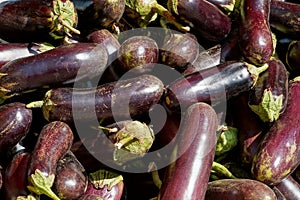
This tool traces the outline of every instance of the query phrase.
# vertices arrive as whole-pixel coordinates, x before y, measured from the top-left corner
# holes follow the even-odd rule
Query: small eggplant
[[[214,156],[216,144],[218,119],[216,114],[213,108],[207,104],[203,103],[197,103],[190,106],[184,115],[183,119],[183,123],[179,130],[177,139],[178,139],[177,149],[174,153],[178,154],[182,153],[182,155],[168,166],[164,176],[158,197],[158,199],[165,200],[179,200],[204,199],[205,193]]]
[[[261,65],[269,61],[274,52],[273,38],[272,35],[269,22],[270,4],[270,0],[242,0],[241,3],[240,12],[239,41],[240,48],[244,57],[250,62],[256,65]]]
[[[32,112],[31,110],[26,108],[25,104],[17,102],[12,102],[14,103],[5,104],[0,107],[0,125],[1,123],[0,130],[0,153],[1,157],[6,156],[5,154],[11,150],[18,142],[26,136],[30,129],[32,121]]]
[[[100,75],[104,70],[106,66],[108,58],[106,51],[102,45],[94,43],[78,43],[74,44],[62,45],[51,50],[35,55],[27,57],[16,59],[6,64],[0,68],[0,98],[4,100],[13,96],[29,90],[51,85],[55,85],[74,82],[75,80],[86,79]]]
[[[273,187],[275,187],[282,193],[285,198],[289,200],[295,199],[300,199],[300,185],[292,176],[288,176],[284,179],[278,184]]]
[[[226,199],[234,200],[247,199],[262,199],[275,200],[277,199],[275,194],[272,189],[263,183],[260,182],[255,180],[249,179],[223,179],[219,180],[216,180],[208,183],[207,189],[205,197],[205,200]]]
[[[288,74],[287,70],[282,62],[278,58],[273,57],[267,63],[269,68],[261,74],[257,82],[254,87],[250,90],[249,105],[253,112],[254,112],[265,122],[273,122],[277,120],[281,113],[283,113],[286,107],[287,102],[288,88]]]
[[[276,120],[268,132],[264,136],[256,153],[253,160],[251,172],[253,177],[254,178],[269,185],[276,185],[295,170],[299,164],[300,160],[300,148],[298,148],[300,143],[300,127],[297,125],[300,120],[300,113],[297,108],[300,96],[300,78],[296,77],[289,83],[289,87],[288,102],[285,112]]]

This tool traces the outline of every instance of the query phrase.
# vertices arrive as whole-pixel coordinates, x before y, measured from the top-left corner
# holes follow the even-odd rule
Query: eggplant
[[[300,162],[300,151],[299,147],[300,137],[300,130],[298,124],[299,119],[300,121],[300,112],[298,112],[297,106],[300,99],[299,89],[300,85],[300,78],[296,77],[289,83],[289,87],[288,102],[285,112],[276,120],[270,129],[266,134],[262,140],[253,160],[251,171],[253,178],[254,178],[269,185],[275,185],[282,181],[286,177],[290,174],[296,169]]]
[[[27,104],[27,108],[41,106],[43,111],[44,117],[49,121],[60,120],[69,123],[73,123],[74,119],[77,121],[90,121],[96,118],[100,121],[105,119],[110,120],[114,118],[117,122],[122,119],[127,119],[136,116],[145,114],[151,107],[159,102],[164,90],[164,86],[161,80],[152,75],[142,75],[137,77],[104,84],[93,89],[81,88],[76,89],[70,88],[59,88],[50,90],[46,93],[43,101],[34,102]]]
[[[25,104],[18,102],[15,102],[6,104],[0,106],[0,125],[1,123],[0,130],[0,154],[2,158],[5,157],[8,152],[20,141],[26,136],[30,129],[32,121],[32,112],[31,110],[26,108]]]
[[[296,76],[300,75],[300,66],[299,68],[300,62],[300,58],[299,60],[300,54],[300,41],[298,41],[294,40],[289,43],[288,48],[287,50],[285,60],[286,58],[287,68],[293,78],[295,76]]]
[[[105,200],[105,199],[98,195],[94,194],[85,194],[87,195],[83,195],[78,199],[81,200]]]
[[[164,104],[168,110],[178,112],[179,109],[186,109],[190,105],[197,102],[203,102],[210,103],[215,106],[222,103],[222,100],[230,99],[237,96],[243,92],[248,91],[255,85],[259,74],[267,68],[267,64],[258,68],[248,63],[241,61],[227,61],[229,62],[222,63],[212,68],[195,72],[186,76],[178,78],[166,87],[166,91],[163,98]]]
[[[52,85],[51,86],[68,83],[83,79],[88,79],[92,77],[99,76],[102,74],[106,66],[108,57],[106,51],[103,46],[95,43],[78,43],[74,44],[62,45],[51,50],[35,55],[27,57],[16,59],[6,64],[0,68],[0,98],[4,100],[13,96],[19,95],[23,92]]]
[[[280,183],[274,186],[276,188],[281,192],[286,199],[300,199],[300,184],[291,176],[287,176],[287,177],[283,179]]]
[[[175,11],[178,15],[178,17],[182,18],[190,23],[193,30],[202,37],[210,41],[215,42],[220,42],[226,38],[231,30],[231,19],[225,14],[217,7],[213,4],[205,0],[177,0],[175,4]]]
[[[244,57],[250,62],[256,65],[260,65],[265,63],[269,61],[274,52],[273,38],[269,23],[270,3],[271,0],[242,0],[240,10],[239,35],[239,42],[240,48]]]
[[[222,179],[220,180],[216,180],[208,183],[207,189],[205,197],[205,200],[224,199],[238,200],[241,199],[262,199],[275,200],[277,199],[275,194],[272,189],[265,184],[255,180],[249,179]]]
[[[272,28],[281,32],[290,37],[299,39],[300,27],[299,16],[300,18],[300,6],[298,3],[294,3],[281,1],[276,1],[272,0],[270,6],[270,24]]]
[[[58,194],[59,199],[66,199],[68,200],[77,199],[84,194],[87,188],[88,182],[88,178],[84,168],[73,153],[69,151],[58,161],[55,175],[56,175],[53,186],[54,188],[55,193]]]
[[[232,12],[234,9],[235,3],[236,5],[236,0],[207,0],[210,2],[215,5],[220,9],[226,13],[228,13],[228,14]]]
[[[204,103],[197,103],[190,106],[184,115],[182,123],[183,123],[178,132],[178,136],[177,151],[174,152],[178,158],[168,166],[163,179],[161,188],[159,192],[158,199],[188,200],[189,199],[204,199],[205,194],[211,168],[214,157],[217,133],[218,119],[216,113],[212,107]]]
[[[51,38],[56,39],[65,39],[73,33],[80,34],[80,33],[76,28],[78,19],[76,10],[71,0],[29,0],[25,1],[19,0],[9,0],[7,1],[1,1],[0,6],[0,38],[1,38],[9,42],[21,42],[42,41],[46,41]]]
[[[2,189],[3,181],[3,179],[2,170],[3,172],[2,168],[3,169],[1,165],[0,166],[0,171],[1,169],[0,173],[0,191]]]
[[[288,78],[289,78],[287,70],[284,64],[277,58],[273,57],[267,63],[269,68],[261,74],[257,82],[254,87],[250,90],[249,105],[253,112],[254,112],[265,122],[272,122],[277,120],[281,113],[283,113],[286,107],[287,102],[288,88]]]
[[[28,181],[27,172],[31,156],[30,153],[25,151],[26,152],[20,152],[14,155],[12,159],[7,167],[5,171],[4,180],[4,195],[6,200],[10,200],[17,199],[18,196],[25,196],[29,194],[28,190],[27,189]]]

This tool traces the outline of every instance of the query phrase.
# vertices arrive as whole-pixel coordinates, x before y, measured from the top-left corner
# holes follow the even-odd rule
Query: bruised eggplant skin
[[[45,118],[49,121],[59,120],[72,123],[74,110],[80,112],[80,116],[76,116],[77,120],[89,121],[95,118],[94,114],[89,110],[94,109],[98,119],[111,119],[114,117],[128,119],[126,112],[129,112],[132,117],[134,116],[141,115],[149,111],[150,107],[158,103],[164,91],[164,86],[161,80],[154,76],[150,75],[143,75],[136,77],[109,83],[99,86],[96,90],[92,89],[86,89],[60,88],[51,90],[46,93],[43,106],[42,107]],[[112,107],[116,108],[121,106],[124,111],[124,105],[127,110],[125,113],[121,111],[113,113],[112,111]],[[129,101],[129,105],[125,105],[127,100]]]
[[[275,29],[280,31],[288,36],[299,39],[300,29],[300,23],[299,19],[300,15],[300,5],[297,3],[293,3],[281,1],[278,1],[272,0],[270,6],[270,23],[271,27]]]
[[[58,121],[54,121],[47,124],[43,127],[40,133],[36,144],[32,152],[28,170],[28,177],[35,173],[38,168],[46,177],[51,175],[55,175],[58,162],[67,152],[70,148],[73,142],[73,137],[74,139],[73,133],[70,127],[66,123]]]
[[[254,178],[269,185],[273,185],[277,184],[290,174],[296,169],[300,162],[300,151],[299,147],[300,139],[300,129],[299,125],[300,119],[300,113],[298,107],[300,99],[300,82],[298,76],[289,83],[289,88],[288,103],[285,111],[281,115],[274,123],[270,129],[266,134],[262,140],[253,160],[251,171],[253,178]]]
[[[6,64],[0,68],[1,77],[0,80],[0,97],[4,98],[8,98],[12,95],[16,95],[25,91],[43,87],[43,86],[56,85],[74,81],[75,77],[78,80],[85,78],[86,79],[100,75],[105,69],[108,57],[106,51],[103,46],[95,43],[77,43],[75,44],[62,45],[51,50],[36,55],[14,60]]]
[[[300,199],[300,185],[292,176],[288,176],[284,179],[278,184],[274,187],[277,188],[286,198],[287,199]]]
[[[219,179],[221,180],[216,180],[208,183],[207,189],[205,197],[205,200],[226,199],[234,200],[247,199],[258,199],[275,200],[277,199],[275,194],[272,189],[265,184],[255,180],[249,179]]]
[[[179,16],[190,22],[197,33],[207,40],[214,42],[219,42],[227,37],[231,29],[231,19],[225,14],[221,10],[211,3],[205,0],[178,0],[177,8]]]
[[[183,119],[183,123],[179,130],[178,152],[183,151],[185,152],[175,161],[169,165],[163,179],[159,194],[157,199],[164,200],[168,200],[170,199],[175,200],[204,199],[204,197],[214,156],[217,135],[216,134],[218,123],[217,115],[213,108],[207,104],[203,103],[197,103],[190,106],[184,115]]]
[[[269,22],[270,4],[270,0],[242,0],[241,3],[240,11],[239,42],[240,48],[244,57],[250,62],[256,65],[260,65],[266,63],[270,59],[274,52],[273,41],[272,35]]]
[[[15,154],[5,171],[4,182],[4,191],[5,199],[10,200],[15,199],[19,196],[24,196],[28,195],[27,187],[28,183],[27,178],[27,172],[31,155],[30,154],[29,152],[21,152],[17,154]]]
[[[206,70],[200,71],[194,73],[178,79],[174,81],[168,86],[166,86],[166,91],[164,97],[165,104],[168,109],[172,111],[176,111],[181,106],[183,110],[190,105],[197,102],[215,103],[216,104],[223,99],[229,99],[242,93],[249,90],[253,86],[254,82],[253,78],[249,72],[246,63],[241,61],[228,61]]]
[[[12,102],[14,103],[5,104],[0,107],[0,155],[5,156],[5,152],[6,154],[12,148],[23,138],[24,138],[29,131],[31,126],[32,120],[32,112],[31,110],[26,108],[25,104],[18,102]]]

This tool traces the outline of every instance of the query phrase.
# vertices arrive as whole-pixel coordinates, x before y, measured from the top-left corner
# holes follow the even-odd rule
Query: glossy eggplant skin
[[[157,199],[166,200],[172,199],[175,200],[204,199],[207,185],[209,178],[209,173],[211,169],[215,151],[216,139],[217,135],[216,134],[218,122],[217,116],[213,108],[207,104],[203,103],[197,103],[190,106],[184,115],[183,119],[183,123],[178,133],[179,137],[178,146],[178,152],[184,152],[181,156],[167,167],[159,194]]]
[[[286,54],[286,59],[287,67],[292,77],[300,75],[300,41],[296,40],[297,41],[291,41],[288,47]]]
[[[45,118],[50,121],[59,120],[69,123],[74,121],[74,109],[81,116],[76,116],[76,120],[85,121],[93,120],[95,117],[91,109],[96,113],[98,120],[109,119],[116,117],[119,119],[128,119],[130,117],[141,115],[149,111],[150,107],[158,103],[159,102],[164,90],[164,85],[157,77],[150,75],[143,75],[136,77],[105,84],[100,86],[96,89],[78,89],[78,90],[71,88],[59,88],[48,91],[45,96],[44,103],[42,107]],[[118,108],[124,111],[114,112],[112,109],[119,109]],[[129,112],[130,116],[126,116]]]
[[[54,190],[60,199],[74,200],[79,198],[82,194],[83,195],[87,188],[88,180],[87,175],[84,168],[71,151],[68,151],[58,162],[56,170],[56,177],[54,183]]]
[[[38,137],[37,143],[36,143],[32,152],[28,170],[28,177],[35,173],[36,170],[38,169],[43,173],[45,177],[52,175],[55,175],[58,162],[67,152],[70,148],[73,142],[73,137],[74,139],[73,133],[70,127],[66,123],[58,121],[54,121],[47,124],[43,127]]]
[[[272,189],[265,184],[255,180],[249,179],[219,179],[221,180],[216,180],[208,183],[207,189],[205,197],[205,200],[226,199],[234,200],[245,199],[262,199],[275,200],[277,199],[275,194]]]
[[[190,22],[197,33],[207,40],[214,42],[219,42],[227,37],[231,29],[231,19],[225,14],[221,10],[211,3],[205,0],[178,0],[177,8],[179,16]]]
[[[266,134],[262,140],[253,160],[251,172],[253,177],[254,178],[269,185],[273,185],[277,184],[290,174],[296,169],[299,164],[300,160],[300,151],[299,147],[300,139],[300,129],[298,125],[300,118],[300,113],[298,107],[300,99],[300,84],[299,77],[297,77],[289,83],[289,88],[288,103],[285,111],[274,123],[270,129]]]
[[[105,200],[119,200],[121,199],[124,187],[124,183],[125,182],[121,181],[119,183],[115,185],[110,189],[109,190],[107,185],[106,185],[102,188],[97,189],[97,188],[93,187],[95,186],[89,182],[87,188],[86,193],[85,191],[84,195],[89,195],[93,194],[101,197]]]
[[[100,75],[105,69],[108,57],[106,51],[103,46],[95,43],[77,43],[75,44],[62,45],[51,50],[36,55],[14,60],[6,64],[0,68],[1,77],[0,80],[0,97],[4,99],[14,95],[16,95],[25,91],[43,87],[44,86],[64,84],[70,82],[74,82],[75,78],[78,80],[83,79],[88,79]]]
[[[300,24],[299,20],[300,14],[300,5],[297,3],[293,3],[281,1],[276,1],[272,0],[270,6],[270,23],[271,27],[275,29],[280,31],[290,37],[299,39],[300,29]]]
[[[5,104],[0,107],[0,125],[1,123],[0,130],[0,153],[1,157],[6,156],[5,154],[13,148],[20,140],[26,136],[30,129],[32,121],[32,112],[31,110],[26,108],[25,104],[18,102],[12,102],[14,103]]]
[[[275,186],[286,198],[287,199],[300,199],[300,184],[291,176],[287,176],[287,177],[280,182],[280,183]]]
[[[27,176],[27,172],[29,164],[30,158],[31,157],[29,152],[20,152],[13,156],[12,160],[11,161],[7,167],[5,171],[4,182],[4,191],[5,199],[10,200],[16,199],[19,196],[24,196],[28,195],[27,184],[28,186]]]
[[[229,99],[242,93],[249,90],[253,86],[254,82],[253,78],[249,72],[246,63],[241,61],[228,61],[206,70],[196,72],[176,80],[166,87],[166,91],[163,99],[166,106],[169,110],[174,111],[178,110],[178,108],[185,109],[190,105],[197,102],[201,102],[212,103],[216,104],[221,103],[222,100]]]
[[[244,57],[250,62],[256,65],[260,65],[266,63],[270,59],[274,52],[273,41],[272,35],[269,23],[270,3],[271,0],[242,0],[241,3],[240,12],[239,41],[240,48]]]
[[[96,194],[84,194],[86,195],[82,195],[79,199],[80,200],[106,200],[100,196]]]

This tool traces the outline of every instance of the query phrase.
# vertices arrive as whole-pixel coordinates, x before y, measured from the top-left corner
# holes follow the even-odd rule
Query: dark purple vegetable
[[[165,93],[164,98],[164,102],[167,108],[172,111],[178,111],[179,108],[184,109],[190,105],[197,102],[204,102],[211,103],[216,105],[221,103],[225,100],[237,96],[243,92],[248,91],[254,86],[258,77],[259,73],[265,70],[267,66],[260,67],[258,68],[252,65],[242,61],[229,61],[205,70],[199,71],[176,80],[166,87],[167,91]]]
[[[165,200],[199,199],[203,199],[205,194],[211,168],[214,156],[216,141],[216,134],[218,122],[217,116],[213,108],[207,104],[203,103],[196,103],[189,107],[184,116],[182,125],[178,133],[178,146],[177,153],[183,153],[179,158],[168,166],[160,190],[158,199]]]
[[[299,19],[300,15],[300,6],[298,3],[294,3],[279,1],[272,0],[270,6],[270,23],[271,27],[275,29],[280,31],[286,35],[295,38],[299,38],[300,30],[300,23]]]
[[[282,180],[282,181],[278,184],[274,186],[286,197],[286,199],[290,200],[295,199],[300,199],[300,185],[292,176],[288,176]]]
[[[42,106],[43,113],[45,118],[50,121],[59,120],[71,123],[73,122],[75,113],[76,120],[85,121],[89,121],[94,119],[96,113],[98,120],[109,119],[115,118],[116,119],[127,119],[130,117],[141,115],[147,113],[152,106],[158,103],[163,93],[164,85],[157,77],[150,75],[143,75],[137,77],[105,84],[100,86],[96,89],[82,89],[64,88],[52,89],[47,92],[43,101],[35,102],[27,105],[27,107],[31,107]]]
[[[208,0],[208,1],[217,6],[217,7],[225,12],[229,13],[233,11],[236,1],[237,0]]]
[[[273,55],[274,49],[272,34],[270,28],[269,22],[270,4],[270,0],[242,0],[240,9],[239,36],[239,42],[240,48],[244,57],[253,64],[260,65],[268,62],[272,55]]]
[[[10,42],[23,42],[40,41],[44,41],[48,38],[49,40],[49,34],[55,39],[62,39],[67,36],[71,36],[71,33],[79,34],[80,32],[75,29],[77,22],[77,12],[72,2],[68,0],[28,0],[24,1],[20,0],[10,0],[6,1],[2,1],[0,4],[0,38]]]
[[[30,153],[26,152],[20,152],[13,156],[12,160],[10,162],[5,171],[4,182],[4,191],[5,199],[10,200],[15,199],[19,196],[25,195],[25,197],[29,193],[27,189],[28,181],[27,171],[28,169],[30,158]]]
[[[0,153],[1,157],[5,157],[8,152],[22,139],[27,135],[31,126],[32,120],[32,112],[31,110],[26,108],[24,103],[14,102],[13,103],[5,104],[1,106],[0,107]]]
[[[277,120],[281,113],[283,113],[286,107],[287,102],[288,88],[288,74],[287,70],[282,62],[278,58],[273,57],[267,63],[269,68],[261,74],[257,82],[250,92],[249,103],[250,108],[265,122],[272,122]]]
[[[70,82],[74,82],[74,80],[87,79],[100,75],[105,69],[108,57],[106,51],[103,46],[95,43],[78,43],[74,44],[63,45],[56,48],[37,55],[16,59],[6,64],[0,68],[0,99],[6,99],[26,91],[51,85],[63,84]]]
[[[254,157],[251,171],[254,178],[269,185],[273,185],[277,184],[290,174],[296,169],[300,162],[300,151],[299,147],[300,139],[300,128],[298,124],[300,120],[300,113],[298,107],[300,99],[300,81],[299,77],[294,78],[289,84],[289,88],[288,103],[285,112],[281,114],[277,121],[275,121],[270,130],[266,134],[263,139]]]
[[[247,199],[262,199],[275,200],[277,199],[275,194],[272,189],[263,183],[260,182],[255,180],[247,179],[219,179],[221,180],[216,180],[208,183],[207,189],[205,197],[205,200],[226,199],[234,200]]]
[[[182,18],[190,23],[193,30],[198,34],[204,38],[210,41],[217,42],[221,41],[227,37],[231,29],[231,19],[225,14],[221,10],[211,3],[205,0],[178,0],[175,10],[176,9],[175,13],[177,13],[178,17]]]
[[[28,172],[29,178],[33,174],[38,170],[46,177],[56,174],[56,170],[58,162],[67,152],[70,148],[73,142],[73,133],[71,129],[68,125],[63,122],[58,121],[54,121],[47,124],[43,127],[38,137],[38,140],[32,152]]]
[[[159,50],[160,56],[160,62],[172,68],[174,68],[179,71],[184,71],[188,64],[193,64],[199,54],[200,48],[200,46],[195,35],[188,33],[184,34],[176,33],[174,34],[170,34],[166,37],[164,42],[162,46]]]
[[[3,169],[1,165],[0,166],[0,191],[2,189],[3,181],[3,175],[1,174],[3,174],[2,170],[3,172]]]
[[[98,195],[94,194],[87,194],[82,196],[78,199],[81,200],[105,200],[105,199]]]
[[[291,76],[296,76],[300,75],[300,41],[291,41],[288,47],[286,54],[286,58],[287,68],[291,74]]]
[[[71,151],[68,151],[58,162],[56,170],[56,176],[53,187],[55,192],[61,200],[62,199],[73,200],[77,199],[82,195],[83,195],[87,188],[88,180],[88,178],[85,172],[84,168]]]

